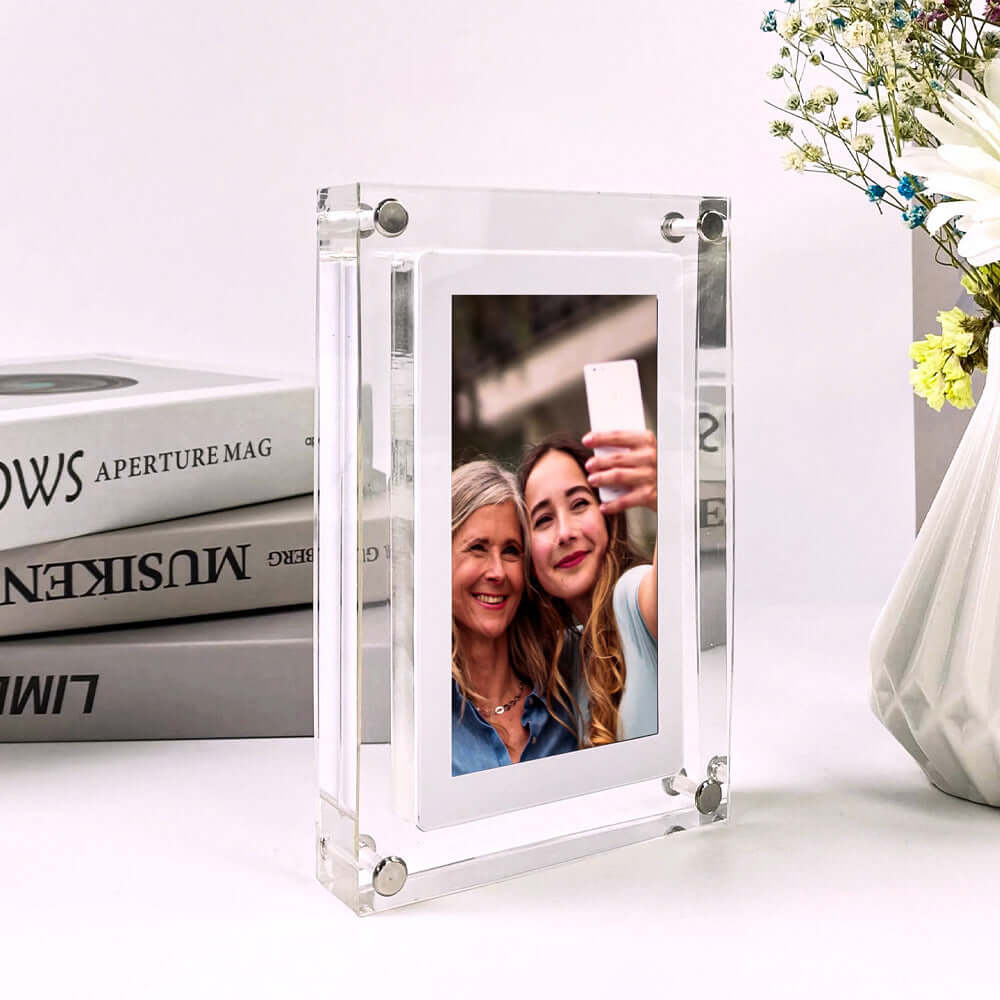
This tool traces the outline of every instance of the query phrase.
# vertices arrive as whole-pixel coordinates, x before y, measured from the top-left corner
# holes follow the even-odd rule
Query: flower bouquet
[[[785,168],[802,172],[823,172],[837,177],[861,191],[880,213],[893,209],[911,229],[923,228],[937,245],[936,261],[961,272],[961,282],[978,309],[972,315],[957,307],[938,313],[942,331],[912,345],[911,355],[917,364],[910,377],[916,393],[939,411],[946,401],[958,408],[972,408],[971,372],[987,368],[989,332],[1000,323],[1000,58],[1000,0],[923,0],[788,0],[781,9],[766,12],[760,28],[779,37],[778,59],[768,74],[787,91],[782,102],[767,102],[783,114],[769,125],[771,133],[791,146],[784,155]]]

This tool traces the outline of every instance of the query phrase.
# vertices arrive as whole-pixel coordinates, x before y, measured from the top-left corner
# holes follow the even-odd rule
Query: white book
[[[313,380],[207,371],[192,367],[100,355],[0,364],[0,547],[6,549],[306,493],[313,489]]]
[[[238,615],[190,622],[99,630],[84,633],[0,640],[0,743],[10,742],[308,736],[313,732],[313,617],[311,609]],[[385,642],[387,610],[380,608],[365,613],[379,623],[363,652],[363,698],[362,741],[385,742],[389,739],[389,650]]]
[[[0,552],[0,637],[306,604],[311,604],[313,592],[313,506],[311,494],[232,509],[55,541]]]
[[[40,544],[0,552],[0,637],[311,604],[313,599],[313,496],[308,495]],[[388,523],[383,517],[364,524],[364,544],[360,554],[364,566],[363,595],[366,606],[388,600]]]

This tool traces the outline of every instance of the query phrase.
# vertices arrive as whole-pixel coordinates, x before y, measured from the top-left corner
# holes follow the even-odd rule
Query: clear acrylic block
[[[732,603],[732,397],[729,290],[729,202],[718,197],[510,191],[353,184],[319,191],[317,329],[319,363],[316,574],[316,725],[319,776],[318,879],[359,914],[375,912],[722,820],[728,816]]]

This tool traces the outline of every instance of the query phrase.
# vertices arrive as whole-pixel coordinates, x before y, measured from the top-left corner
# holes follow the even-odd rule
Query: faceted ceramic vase
[[[872,703],[876,715],[918,763],[932,783],[947,794],[1000,807],[1000,373],[990,374],[984,391],[897,582],[877,622],[871,639]]]

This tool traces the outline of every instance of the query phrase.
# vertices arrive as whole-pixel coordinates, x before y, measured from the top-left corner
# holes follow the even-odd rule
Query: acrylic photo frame
[[[359,913],[371,912],[723,819],[727,816],[732,603],[731,385],[728,292],[728,203],[723,199],[352,185],[321,190],[319,203],[316,683],[316,719],[320,793],[317,870],[321,881]],[[456,776],[449,771],[449,602],[444,591],[449,571],[452,400],[449,331],[455,297],[488,296],[651,297],[656,302],[656,402],[659,655],[656,734]]]

